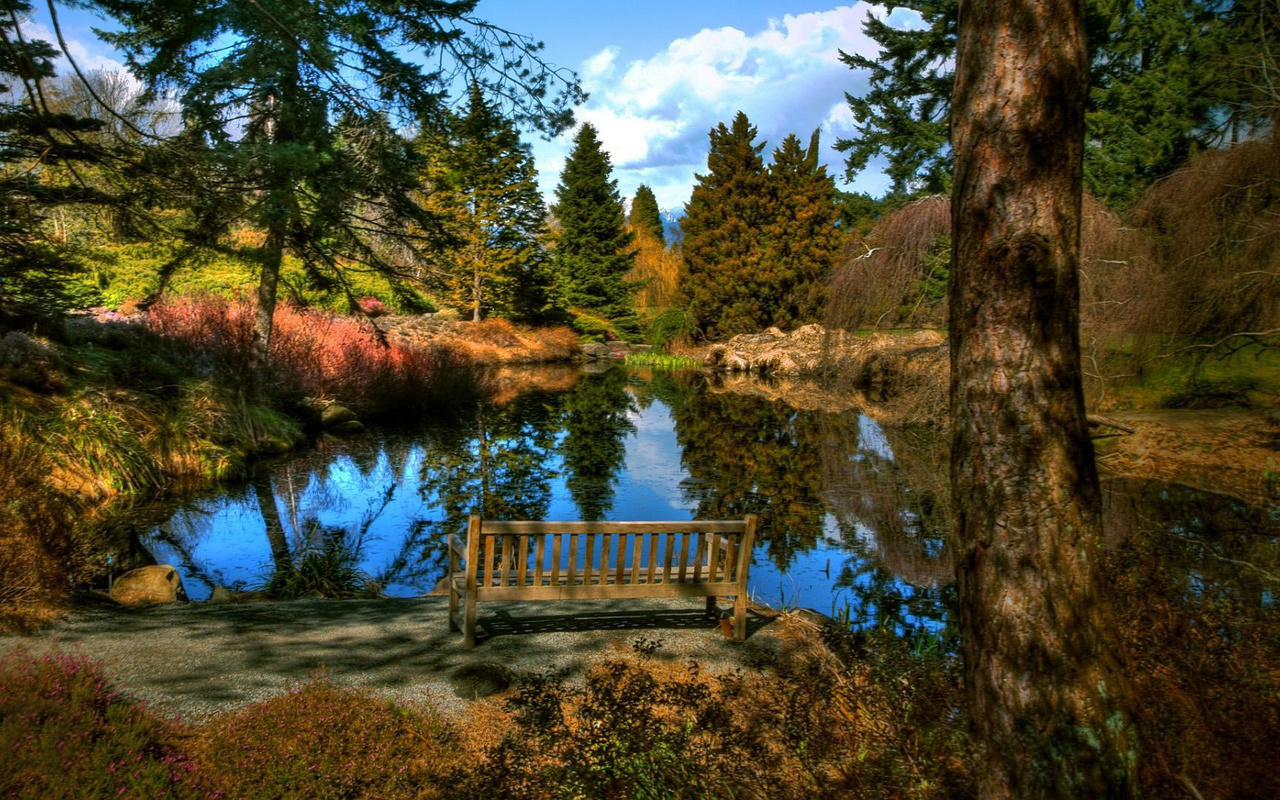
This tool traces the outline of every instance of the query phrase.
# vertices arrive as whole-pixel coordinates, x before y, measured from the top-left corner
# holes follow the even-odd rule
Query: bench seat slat
[[[742,533],[746,524],[741,520],[721,521],[628,522],[489,521],[482,520],[482,532],[486,535],[532,535],[554,533],[596,534],[611,533],[659,533],[697,531],[712,533]]]

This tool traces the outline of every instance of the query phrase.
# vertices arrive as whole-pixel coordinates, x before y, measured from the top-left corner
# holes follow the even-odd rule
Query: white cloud
[[[687,200],[697,171],[705,171],[708,131],[719,122],[729,122],[739,109],[746,113],[771,151],[789,132],[806,139],[813,128],[823,128],[823,161],[834,174],[843,175],[842,157],[830,148],[837,137],[849,136],[855,128],[843,100],[844,92],[865,89],[867,77],[851,71],[838,60],[839,50],[875,57],[879,48],[860,29],[871,7],[863,1],[854,5],[772,19],[759,32],[749,33],[730,27],[704,30],[674,41],[654,56],[619,66],[616,47],[605,48],[585,62],[581,71],[592,98],[577,113],[578,119],[597,126],[604,147],[611,155],[622,193],[629,196],[640,182],[651,184],[663,208],[680,208]],[[570,145],[571,134],[534,147],[546,192],[551,195]],[[855,183],[854,188],[878,190],[878,175]]]

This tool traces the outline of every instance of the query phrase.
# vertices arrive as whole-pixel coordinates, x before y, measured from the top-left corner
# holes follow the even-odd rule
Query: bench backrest
[[[555,585],[649,585],[685,583],[745,584],[754,544],[756,516],[732,521],[599,522],[498,522],[472,515],[469,520],[466,564],[468,584],[477,586],[508,587]]]

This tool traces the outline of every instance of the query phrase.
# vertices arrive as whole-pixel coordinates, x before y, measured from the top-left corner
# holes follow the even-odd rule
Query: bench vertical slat
[[[678,579],[683,584],[686,580],[690,533],[682,532],[679,535],[681,540],[680,547],[678,574]]]
[[[632,561],[629,580],[632,585],[638,584],[639,580],[639,576],[642,559],[642,552],[644,533],[637,533],[633,538],[633,544]]]
[[[552,534],[553,538],[552,547],[552,562],[551,585],[556,586],[559,584],[561,553],[561,546],[562,534]]]
[[[472,514],[469,518],[467,541],[466,574],[466,591],[464,615],[464,648],[473,649],[476,645],[477,583],[477,572],[479,557],[480,533],[480,517]]]
[[[701,581],[702,575],[704,547],[705,547],[705,535],[700,532],[693,533],[695,544],[693,582],[696,583]]]
[[[459,558],[452,544],[452,533],[446,541],[448,553],[448,575],[449,605],[449,632],[455,632],[459,630],[456,620],[460,607],[460,595],[455,580],[460,567]]]
[[[600,585],[607,585],[609,582],[610,550],[612,535],[607,533],[601,536],[600,580]]]
[[[627,542],[628,538],[632,534],[620,533],[619,538],[616,563],[615,578],[614,584],[623,584],[623,578],[625,555],[627,551]]]
[[[568,550],[567,585],[574,585],[577,572],[577,560],[580,536],[577,534],[567,534],[569,542]]]
[[[657,549],[659,534],[649,534],[648,562],[647,566],[646,579],[647,583],[654,584],[655,570],[657,563]]]
[[[493,585],[494,573],[494,562],[495,538],[492,534],[484,537],[483,574],[481,577],[481,585],[485,586],[489,586]]]
[[[710,542],[708,550],[708,567],[709,573],[706,579],[710,582],[716,582],[718,574],[719,560],[718,561],[719,552],[720,536],[712,532],[709,536]]]
[[[586,534],[585,541],[586,548],[585,552],[584,565],[583,585],[588,586],[593,584],[593,567],[596,539],[601,538],[594,535]]]
[[[499,561],[497,571],[497,585],[502,586],[507,586],[509,575],[509,566],[513,560],[513,556],[511,552],[512,546],[512,537],[506,536],[500,537]]]
[[[546,553],[546,535],[538,535],[536,539],[535,570],[535,579],[534,584],[537,586],[543,586],[543,581],[544,565]]]
[[[735,640],[744,641],[746,634],[746,617],[748,602],[748,592],[747,579],[752,558],[757,517],[753,514],[745,517],[745,527],[741,538],[737,556],[736,574],[735,579],[738,583],[734,606],[733,631]]]
[[[519,537],[519,552],[517,568],[517,585],[522,586],[526,586],[528,561],[529,539],[528,535]]]
[[[674,535],[672,532],[665,535],[664,548],[663,571],[663,583],[671,583],[671,569],[673,557]]]
[[[725,537],[727,544],[724,555],[724,572],[723,579],[727,582],[731,582],[736,581],[736,568],[737,562],[736,557],[739,540],[739,534],[730,534]]]

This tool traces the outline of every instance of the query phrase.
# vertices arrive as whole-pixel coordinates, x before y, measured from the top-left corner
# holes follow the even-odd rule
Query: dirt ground
[[[749,614],[747,642],[727,640],[716,620],[707,617],[701,599],[480,604],[478,620],[488,635],[471,651],[463,649],[461,634],[448,632],[445,597],[357,601],[318,600],[217,605],[175,604],[134,610],[105,605],[75,610],[64,620],[34,636],[0,636],[0,654],[22,649],[34,656],[49,652],[78,653],[103,664],[116,684],[160,710],[199,722],[220,712],[282,693],[323,670],[334,682],[362,687],[404,703],[428,702],[448,714],[462,713],[464,701],[489,694],[525,673],[564,670],[572,681],[592,660],[629,653],[640,637],[663,643],[653,658],[680,664],[692,659],[709,671],[752,670],[764,665],[777,642],[764,615]]]

